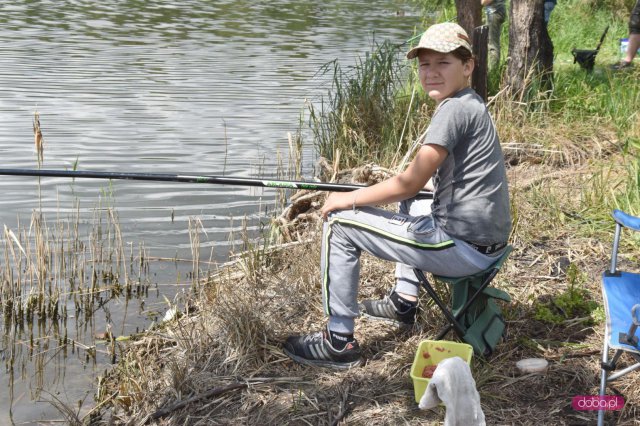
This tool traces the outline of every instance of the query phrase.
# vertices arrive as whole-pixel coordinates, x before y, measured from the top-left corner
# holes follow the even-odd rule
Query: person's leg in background
[[[626,56],[624,61],[630,64],[636,56],[637,52],[640,47],[640,32],[635,34],[630,34],[628,46]]]
[[[544,3],[544,21],[546,25],[548,25],[550,18],[551,14],[555,7],[557,2],[557,0],[546,0]]]
[[[624,59],[611,67],[614,71],[631,67],[634,59],[640,46],[640,0],[638,0],[632,10],[629,22],[629,33],[627,51]]]
[[[488,68],[491,69],[497,68],[500,62],[500,43],[502,27],[506,17],[506,8],[504,0],[497,0],[485,7],[487,19],[487,23],[489,27],[488,42]]]
[[[631,63],[635,57],[640,46],[640,0],[638,0],[635,6],[632,11],[629,23],[629,41],[626,56],[624,62]]]

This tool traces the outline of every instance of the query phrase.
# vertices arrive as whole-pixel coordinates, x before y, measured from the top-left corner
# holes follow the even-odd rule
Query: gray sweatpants
[[[360,268],[360,255],[363,250],[379,258],[397,262],[395,291],[418,296],[419,283],[413,272],[414,267],[439,275],[455,277],[473,274],[489,267],[501,251],[490,256],[482,254],[466,243],[450,236],[436,226],[430,214],[430,199],[411,199],[401,203],[399,213],[368,207],[332,213],[324,225],[321,258],[321,279],[324,311],[329,317],[329,329],[342,333],[353,333],[356,318],[359,314],[357,298]]]

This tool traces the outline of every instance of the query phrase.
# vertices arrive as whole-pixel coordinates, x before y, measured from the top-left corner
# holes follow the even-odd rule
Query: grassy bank
[[[638,70],[611,75],[604,67],[615,60],[613,37],[620,37],[625,27],[618,14],[594,6],[594,1],[561,1],[552,18],[551,31],[557,54],[554,90],[526,103],[513,101],[504,90],[489,103],[502,141],[509,176],[514,224],[511,242],[516,249],[495,284],[510,293],[514,302],[503,306],[509,334],[490,360],[474,359],[472,368],[488,424],[593,424],[596,414],[571,409],[572,396],[597,394],[603,327],[599,276],[607,266],[613,227],[609,212],[616,207],[638,214],[640,172],[638,161]],[[281,352],[280,344],[289,333],[321,328],[324,323],[320,297],[319,266],[320,223],[309,222],[302,240],[270,250],[261,245],[210,277],[193,300],[194,313],[136,338],[124,349],[118,366],[101,380],[93,423],[218,424],[419,424],[442,422],[445,410],[418,411],[408,373],[418,342],[433,336],[443,321],[426,296],[421,299],[420,328],[403,336],[387,326],[360,320],[355,331],[368,361],[364,367],[344,372],[311,369],[294,364]],[[427,125],[433,105],[416,90],[415,70],[403,67],[384,45],[353,70],[329,69],[336,74],[334,90],[310,117],[318,149],[338,171],[371,162],[391,168],[399,166],[402,157]],[[393,282],[393,265],[363,255],[360,298],[375,298],[384,295]],[[588,48],[592,36],[596,44],[601,23],[612,22],[611,35],[598,58],[595,73],[588,75],[567,60],[566,46]],[[635,424],[640,405],[636,373],[616,382],[611,392],[625,396],[626,408],[607,417],[619,424]],[[514,362],[528,357],[543,357],[551,363],[546,375],[519,375]],[[621,267],[635,269],[639,252],[632,238],[623,240]],[[324,197],[316,194],[303,213],[311,214]],[[592,15],[593,21],[576,18]]]

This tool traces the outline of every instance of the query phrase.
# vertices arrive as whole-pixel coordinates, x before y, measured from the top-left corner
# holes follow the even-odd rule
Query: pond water
[[[32,125],[35,111],[39,113],[44,143],[43,168],[129,172],[194,173],[246,177],[274,177],[278,168],[287,168],[289,153],[288,133],[295,135],[306,101],[318,102],[331,82],[316,73],[322,65],[337,58],[343,66],[354,64],[376,41],[389,40],[399,44],[412,36],[421,18],[410,1],[385,1],[191,0],[179,1],[105,0],[97,2],[83,0],[49,1],[20,0],[0,3],[0,150],[5,168],[37,168]],[[42,321],[21,326],[6,320],[0,324],[0,358],[5,368],[0,373],[0,399],[0,424],[27,424],[63,418],[49,401],[59,400],[76,409],[82,400],[81,414],[91,408],[95,382],[109,365],[109,351],[96,340],[109,324],[116,335],[125,335],[146,327],[168,308],[162,296],[172,299],[181,289],[189,290],[191,263],[158,259],[192,259],[193,238],[197,234],[200,259],[218,262],[226,260],[244,217],[250,231],[257,232],[268,222],[264,213],[274,209],[275,192],[253,188],[161,182],[78,180],[0,176],[3,207],[0,217],[6,228],[2,257],[8,248],[8,231],[29,236],[31,214],[37,210],[53,226],[66,220],[77,223],[77,238],[89,243],[97,215],[117,211],[117,228],[112,229],[132,259],[143,250],[150,263],[136,273],[152,286],[133,302],[115,297],[99,305],[94,318],[81,320],[77,310],[64,320],[65,336],[79,345],[60,345],[60,324]],[[307,145],[303,148],[303,172],[312,175],[313,149]],[[84,347],[97,348],[91,355]]]

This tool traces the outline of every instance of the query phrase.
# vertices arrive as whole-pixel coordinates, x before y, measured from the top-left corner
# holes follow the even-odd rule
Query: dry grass
[[[364,319],[357,322],[356,333],[367,361],[363,367],[341,372],[299,366],[286,358],[280,344],[289,334],[320,329],[325,321],[321,308],[319,274],[320,222],[313,220],[300,221],[302,232],[286,231],[293,241],[303,236],[305,241],[270,250],[260,249],[211,276],[191,305],[194,311],[160,329],[137,337],[123,352],[121,363],[101,381],[98,398],[101,405],[92,418],[93,424],[125,424],[192,425],[231,424],[356,425],[439,424],[444,419],[444,408],[421,412],[414,401],[409,371],[418,342],[433,336],[443,319],[425,296],[421,300],[422,311],[418,329],[403,335],[388,327]],[[489,360],[474,358],[472,368],[488,424],[563,425],[595,423],[596,412],[573,411],[570,398],[577,395],[597,395],[603,327],[596,312],[552,322],[539,318],[538,309],[577,286],[586,300],[601,303],[600,274],[608,266],[612,225],[610,220],[598,222],[586,209],[593,191],[605,186],[600,175],[606,172],[608,179],[624,176],[624,170],[608,165],[622,163],[622,154],[614,132],[602,126],[587,123],[579,133],[554,124],[535,126],[530,116],[517,121],[513,114],[498,121],[501,134],[506,134],[505,151],[511,165],[509,173],[514,219],[511,241],[516,249],[495,282],[512,296],[513,302],[503,306],[508,336]],[[393,265],[363,254],[360,298],[380,298],[393,284]],[[608,392],[623,395],[627,403],[623,411],[607,414],[607,419],[621,425],[636,424],[640,399],[635,372],[615,382]],[[286,215],[290,222],[302,213],[311,218],[323,199],[321,195],[305,193]],[[514,365],[518,360],[530,357],[545,357],[551,364],[545,375],[520,375]],[[627,245],[621,260],[624,268],[632,265],[638,249]],[[515,155],[508,146],[514,140],[520,145]],[[536,143],[544,143],[544,149],[534,149]]]
[[[334,424],[341,419],[347,424],[420,424],[442,421],[443,410],[420,412],[414,402],[409,370],[418,342],[433,335],[441,320],[432,308],[422,313],[422,328],[412,334],[400,335],[388,327],[364,320],[359,322],[356,332],[368,361],[364,367],[347,372],[336,372],[298,366],[284,356],[279,345],[289,333],[318,329],[324,322],[320,304],[317,268],[319,242],[317,235],[314,241],[271,254],[269,265],[264,265],[260,282],[243,280],[241,269],[229,270],[216,277],[198,299],[197,313],[182,318],[165,329],[142,336],[130,346],[118,368],[104,382],[99,392],[114,406],[98,423],[138,424],[159,409],[210,390],[236,383],[247,384],[247,389],[235,389],[215,397],[196,401],[153,422],[159,424]],[[606,246],[597,241],[558,234],[557,240],[519,247],[498,279],[499,285],[514,296],[513,303],[505,307],[509,337],[488,362],[475,358],[473,368],[488,424],[577,424],[593,417],[570,409],[571,396],[597,393],[601,326],[587,326],[580,320],[554,326],[533,319],[536,301],[565,290],[565,271],[560,266],[566,257],[588,275],[587,287],[595,299],[599,301],[598,276],[606,264]],[[392,285],[393,275],[389,264],[364,256],[361,297],[379,297]],[[544,357],[551,362],[549,373],[543,376],[518,375],[514,362],[525,357]],[[631,375],[614,386],[627,398],[628,407],[637,407],[640,396],[634,388],[635,378]],[[619,414],[623,424],[632,424],[636,414],[631,410]]]

